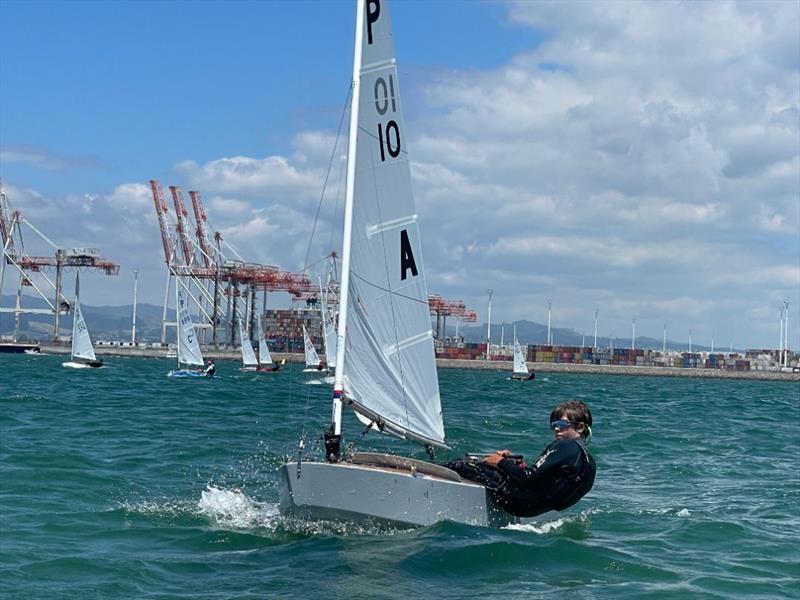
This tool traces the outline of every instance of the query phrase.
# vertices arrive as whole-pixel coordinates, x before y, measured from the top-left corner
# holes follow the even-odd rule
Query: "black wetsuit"
[[[495,468],[480,462],[456,461],[446,465],[463,477],[485,485],[491,492],[496,503],[513,516],[532,517],[551,510],[563,510],[574,504],[591,489],[595,479],[596,467],[595,461],[586,449],[584,438],[573,439],[557,439],[547,446],[532,465],[527,466],[514,459],[503,458]]]

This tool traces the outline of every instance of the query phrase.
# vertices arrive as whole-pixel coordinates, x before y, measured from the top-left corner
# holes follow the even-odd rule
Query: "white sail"
[[[305,326],[303,325],[304,346],[305,362],[307,367],[316,367],[320,365],[320,359],[313,343],[306,330]]]
[[[529,373],[521,347],[516,336],[516,331],[514,327],[514,363],[513,372],[516,374],[521,374],[528,375]]]
[[[192,319],[180,288],[182,284],[179,280],[176,283],[176,305],[178,326],[177,329],[177,357],[179,365],[183,364],[201,366],[205,365],[197,337],[194,329]]]
[[[269,351],[265,336],[262,329],[260,314],[257,319],[258,348],[259,348],[258,360],[261,365],[269,365],[273,362]]]
[[[237,318],[241,345],[242,359],[244,367],[256,367],[258,363],[254,350],[246,333],[242,319],[238,319]]]
[[[338,410],[337,400],[343,393],[356,411],[385,431],[426,444],[444,445],[444,431],[418,225],[413,199],[388,3],[360,3],[362,29],[355,59],[354,110],[358,112],[351,119],[349,164],[343,259],[342,293],[339,320],[337,369],[334,390],[334,424]]]
[[[327,298],[320,284],[321,316],[323,328],[323,334],[324,350],[328,368],[331,369],[335,368],[336,362],[336,355],[337,339],[334,325],[332,312],[327,305]]]
[[[73,319],[72,350],[72,357],[91,361],[95,361],[96,359],[89,333],[82,314],[79,301],[76,296]]]

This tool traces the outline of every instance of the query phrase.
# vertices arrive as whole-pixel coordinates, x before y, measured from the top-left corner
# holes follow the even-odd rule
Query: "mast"
[[[77,312],[79,309],[79,269],[76,268],[75,297],[75,304],[73,308],[73,327],[71,345],[71,360],[75,361],[74,360],[75,354],[75,348],[77,328]]]
[[[353,209],[354,196],[359,104],[364,17],[364,2],[356,0],[356,11],[355,39],[348,147],[346,179],[346,191],[343,236],[342,271],[337,338],[336,359],[331,428],[326,437],[326,453],[329,457],[338,458],[341,433],[343,380],[345,353],[345,344],[349,290]]]

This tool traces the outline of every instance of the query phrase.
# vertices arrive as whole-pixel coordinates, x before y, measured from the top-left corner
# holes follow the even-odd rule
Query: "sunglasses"
[[[558,429],[563,430],[568,428],[573,427],[573,423],[568,420],[564,419],[558,419],[550,422],[550,428],[554,430]]]

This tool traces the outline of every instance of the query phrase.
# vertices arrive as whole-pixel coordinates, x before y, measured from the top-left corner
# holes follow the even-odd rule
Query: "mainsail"
[[[254,350],[245,330],[244,325],[241,319],[237,319],[239,331],[243,364],[246,367],[256,367],[258,363]]]
[[[183,364],[201,366],[205,365],[197,337],[194,329],[192,319],[180,288],[183,284],[178,280],[176,284],[176,304],[178,325],[177,330],[177,356],[179,365]]]
[[[71,355],[73,359],[78,358],[90,361],[96,361],[96,357],[88,330],[84,320],[80,306],[79,295],[80,290],[79,271],[76,271],[75,294],[75,303],[73,317],[73,326]]]
[[[262,328],[260,314],[257,319],[258,349],[259,347],[258,360],[261,365],[269,365],[273,363]]]
[[[528,375],[529,373],[521,347],[516,336],[516,330],[514,326],[514,361],[513,372],[516,374],[521,374]]]
[[[336,362],[336,353],[337,341],[332,312],[327,305],[327,297],[320,284],[321,317],[323,328],[323,333],[324,349],[328,368],[331,369],[335,368]]]
[[[359,4],[354,74],[353,107],[351,113],[343,253],[343,269],[334,394],[334,425],[337,430],[338,401],[342,394],[362,418],[373,423],[382,430],[426,444],[444,445],[444,432],[419,232],[413,197],[391,30],[390,14],[386,3],[364,2]]]
[[[304,325],[303,326],[304,346],[305,362],[307,367],[316,367],[320,365],[320,359],[313,343],[308,334]]]

